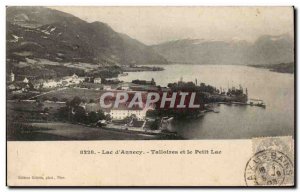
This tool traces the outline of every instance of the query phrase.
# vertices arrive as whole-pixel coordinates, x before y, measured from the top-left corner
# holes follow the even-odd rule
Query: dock
[[[261,102],[256,103],[252,102],[243,103],[245,102],[217,102],[218,104],[233,105],[248,106],[254,106],[264,108],[266,108],[266,104],[261,100],[256,100]]]

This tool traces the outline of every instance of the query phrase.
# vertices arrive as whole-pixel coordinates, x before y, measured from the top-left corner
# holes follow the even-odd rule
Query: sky
[[[293,36],[293,11],[292,7],[50,7],[58,10],[69,13],[82,19],[89,22],[100,21],[106,23],[118,32],[123,33],[148,45],[157,44],[164,42],[181,39],[189,39],[222,40],[228,41],[235,40],[245,40],[251,42],[255,41],[260,35],[277,35],[288,34]]]

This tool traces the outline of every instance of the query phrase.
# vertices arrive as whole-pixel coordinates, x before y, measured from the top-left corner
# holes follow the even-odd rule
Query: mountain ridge
[[[267,64],[284,63],[293,62],[294,56],[293,38],[286,34],[274,36],[270,35],[263,35],[257,38],[253,43],[243,40],[234,40],[228,41],[216,40],[194,39],[183,39],[165,42],[150,46],[156,51],[165,57],[169,62],[178,63],[203,64],[242,64],[246,65],[251,64]]]
[[[7,10],[7,58],[17,60],[24,59],[24,57],[42,58],[60,62],[87,62],[91,63],[130,64],[144,64],[167,63],[167,60],[157,53],[150,47],[130,37],[125,37],[112,29],[108,24],[97,21],[89,23],[70,14],[44,7],[8,7]],[[22,57],[23,52],[28,54]]]

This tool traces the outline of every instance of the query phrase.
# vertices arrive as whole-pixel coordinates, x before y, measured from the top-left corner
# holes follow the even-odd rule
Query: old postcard
[[[6,11],[6,50],[7,186],[196,186],[291,187],[295,185],[295,152],[294,148],[295,114],[294,7],[93,7],[59,6],[55,7],[7,6]]]

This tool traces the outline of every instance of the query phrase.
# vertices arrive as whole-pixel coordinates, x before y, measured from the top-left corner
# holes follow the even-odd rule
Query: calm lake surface
[[[130,72],[128,76],[123,76],[119,79],[130,82],[135,79],[151,80],[153,77],[157,85],[166,86],[171,82],[177,82],[182,77],[184,81],[194,81],[197,77],[198,83],[202,82],[220,88],[225,88],[234,86],[238,87],[240,83],[244,89],[248,88],[248,98],[261,99],[266,103],[266,109],[248,106],[233,106],[221,105],[217,107],[220,113],[206,113],[204,117],[194,120],[173,123],[172,129],[177,131],[183,137],[189,139],[245,139],[254,137],[269,136],[289,136],[294,134],[294,75],[267,71],[269,70],[244,66],[224,65],[183,65],[178,64],[174,65],[158,65],[165,68],[165,71],[145,72]]]

